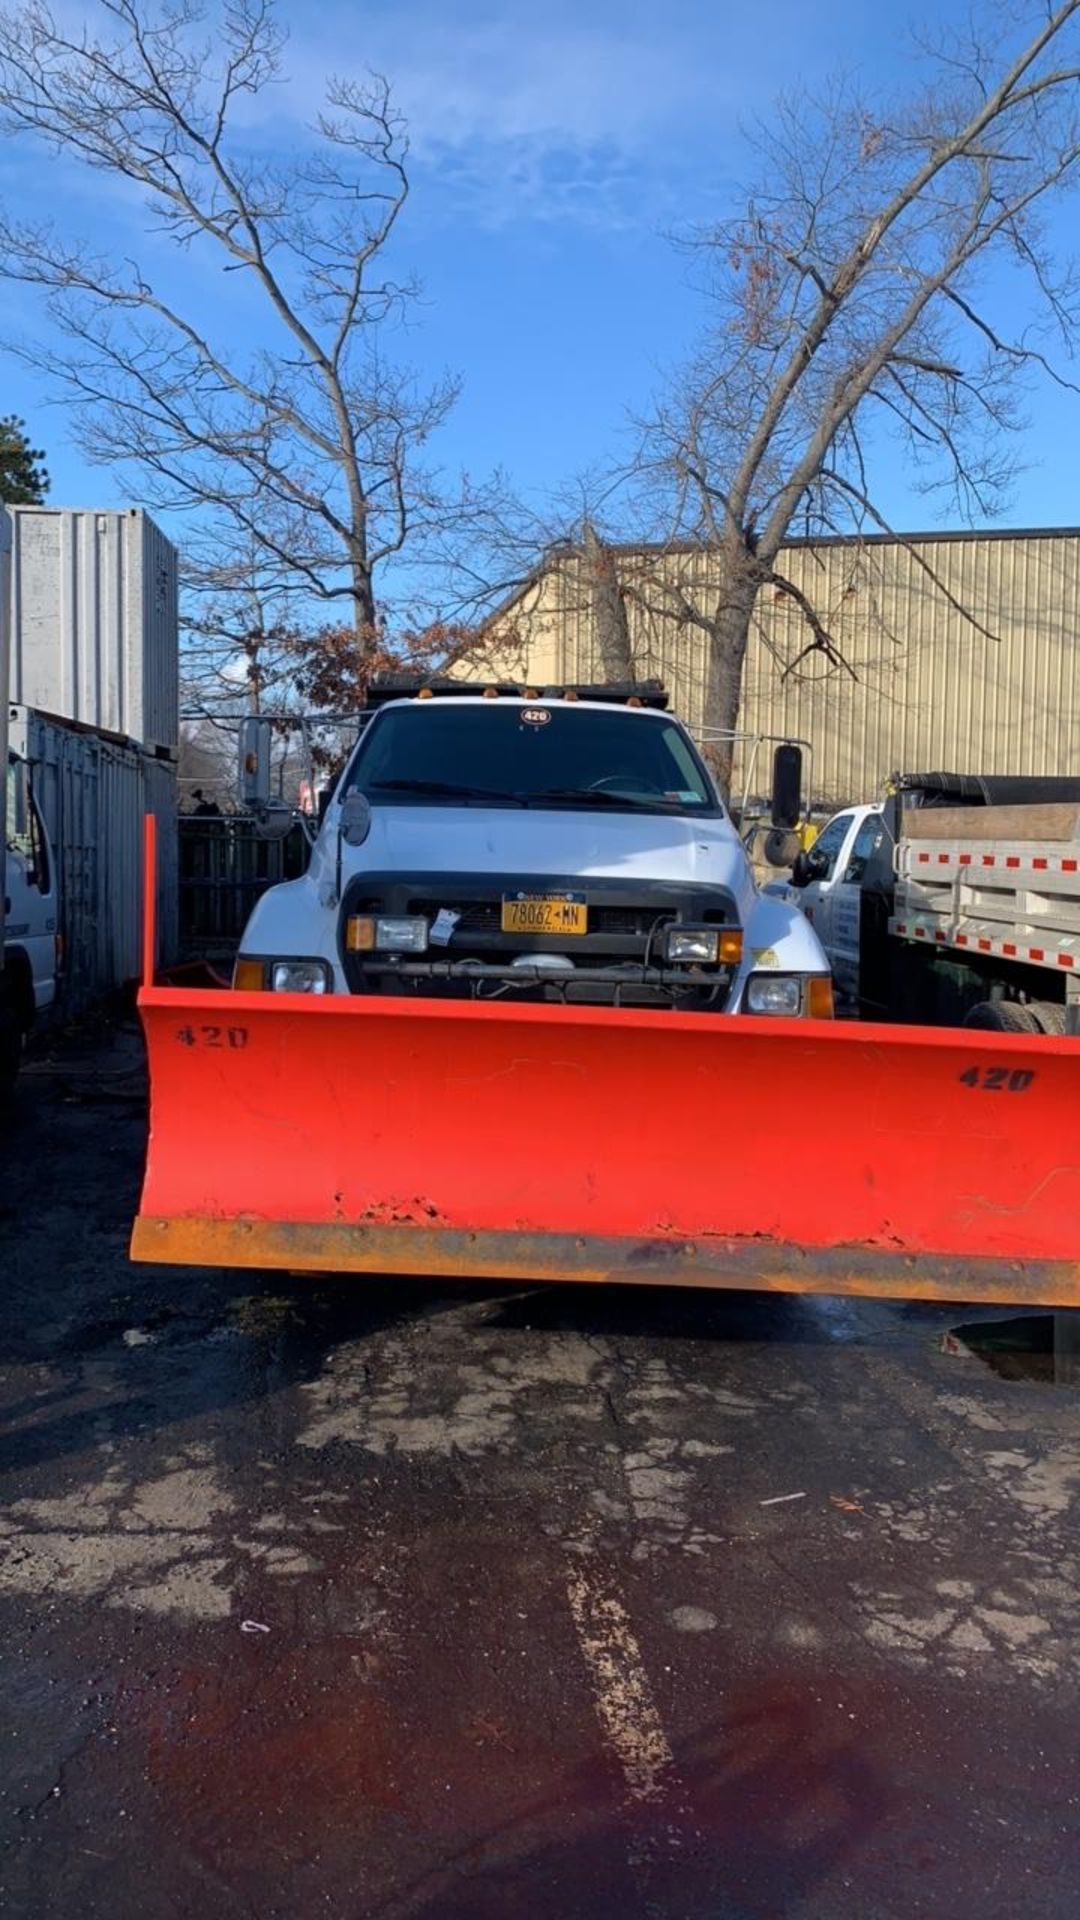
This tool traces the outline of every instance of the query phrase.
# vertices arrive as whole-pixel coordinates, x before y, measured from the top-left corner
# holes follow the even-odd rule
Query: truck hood
[[[342,870],[345,880],[364,873],[493,874],[576,876],[646,882],[657,879],[728,888],[742,906],[752,898],[752,883],[746,858],[737,834],[726,819],[568,809],[524,810],[402,806],[373,808],[370,834],[361,847],[343,849]],[[336,819],[321,836],[320,852],[332,870],[336,839]]]

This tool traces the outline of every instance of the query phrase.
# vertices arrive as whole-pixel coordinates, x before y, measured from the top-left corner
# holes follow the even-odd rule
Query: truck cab
[[[863,889],[868,867],[879,859],[889,832],[884,808],[880,803],[848,807],[828,820],[810,849],[796,859],[792,885],[784,896],[798,903],[822,944],[832,970],[839,1003],[851,1009],[858,1005],[860,994],[860,956]]]
[[[5,893],[3,982],[6,1012],[19,1030],[19,1045],[40,1015],[53,1004],[56,995],[58,916],[57,879],[49,838],[35,798],[28,766],[12,752],[7,761],[4,878]]]
[[[662,691],[591,688],[527,689],[446,684],[377,695],[326,812],[306,876],[265,893],[244,932],[233,984],[248,990],[553,1002],[798,1017],[831,1013],[829,970],[820,942],[796,905],[758,891],[740,836],[690,735],[669,712]]]
[[[48,837],[33,795],[28,764],[18,755],[9,751],[11,594],[10,590],[11,524],[8,512],[0,506],[0,768],[4,775],[4,833],[0,845],[0,1099],[7,1093],[15,1079],[24,1043],[38,1013],[51,1004],[56,992],[57,944],[57,881]]]

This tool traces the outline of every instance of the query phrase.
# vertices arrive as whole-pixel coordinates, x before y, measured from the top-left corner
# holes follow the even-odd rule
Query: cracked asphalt
[[[638,1920],[909,1920],[1075,1916],[1080,1855],[1077,1688],[1080,1621],[1078,1390],[998,1377],[975,1359],[940,1352],[940,1335],[971,1310],[659,1291],[407,1285],[131,1267],[124,1251],[141,1173],[145,1115],[139,1040],[129,1028],[76,1037],[30,1065],[1,1145],[0,1256],[5,1306],[0,1401],[0,1611],[3,1620],[0,1893],[5,1914],[123,1920],[336,1915],[346,1920]]]

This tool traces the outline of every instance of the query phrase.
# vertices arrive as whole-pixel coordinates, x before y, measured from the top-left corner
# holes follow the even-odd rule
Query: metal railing
[[[298,822],[281,838],[268,838],[259,832],[256,821],[243,816],[185,816],[179,820],[179,892],[181,953],[184,958],[207,958],[230,955],[238,945],[246,923],[258,898],[272,886],[301,875],[306,869],[311,848]]]

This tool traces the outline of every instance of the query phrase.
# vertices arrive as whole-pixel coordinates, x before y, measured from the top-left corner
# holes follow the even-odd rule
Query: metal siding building
[[[873,796],[893,769],[1037,774],[1080,773],[1080,529],[793,542],[781,554],[777,569],[810,600],[856,677],[816,654],[794,665],[811,637],[804,615],[792,597],[771,586],[759,595],[745,672],[741,726],[749,731],[798,735],[813,742],[813,789],[819,800],[840,803]],[[701,628],[669,611],[675,592],[692,608],[707,608],[715,577],[708,551],[656,553],[625,548],[618,552],[637,671],[665,679],[678,714],[696,731],[703,723],[707,640]],[[575,555],[556,560],[497,617],[516,631],[528,680],[543,683],[601,679],[590,593]]]

